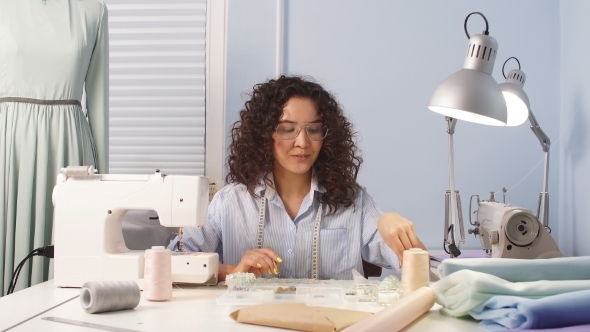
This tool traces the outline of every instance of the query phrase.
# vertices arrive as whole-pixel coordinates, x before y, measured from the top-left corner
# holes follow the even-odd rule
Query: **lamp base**
[[[460,237],[459,243],[463,244],[465,241],[464,229],[463,222],[461,200],[460,195],[458,190],[455,190],[454,197],[451,197],[451,190],[447,190],[445,194],[445,222],[444,245],[449,245],[443,249],[450,255],[451,258],[460,256],[461,252],[456,243],[456,229],[457,225],[451,221],[452,219],[452,209],[456,209]],[[449,233],[451,233],[451,237],[449,241]]]

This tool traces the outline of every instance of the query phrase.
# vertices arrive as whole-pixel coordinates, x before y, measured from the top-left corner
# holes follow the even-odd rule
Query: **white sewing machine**
[[[522,258],[529,259],[562,257],[564,256],[549,233],[530,210],[506,204],[493,201],[481,201],[478,205],[477,218],[475,223],[476,227],[474,230],[469,229],[469,233],[473,233],[479,236],[483,248],[491,252],[491,257],[498,258]]]
[[[160,223],[167,227],[200,227],[205,224],[209,199],[209,181],[207,177],[166,175],[158,171],[151,175],[129,175],[97,174],[92,166],[79,166],[64,168],[58,176],[52,199],[55,207],[54,220],[54,241],[55,245],[54,262],[54,285],[62,287],[80,287],[87,281],[128,280],[136,280],[142,289],[143,284],[144,250],[130,250],[126,247],[122,232],[122,218],[128,210],[154,210],[158,215]],[[219,258],[217,253],[200,253],[192,255],[173,255],[172,262],[173,281],[186,282],[196,282],[217,279],[217,274]],[[183,270],[175,270],[175,266],[182,266]],[[185,276],[186,272],[193,276]]]

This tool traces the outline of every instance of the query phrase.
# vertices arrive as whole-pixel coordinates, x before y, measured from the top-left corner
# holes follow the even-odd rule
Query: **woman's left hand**
[[[398,257],[401,267],[403,258],[403,251],[413,248],[420,248],[426,250],[424,245],[417,236],[412,222],[411,221],[396,213],[384,213],[378,220],[378,231],[386,243],[394,252]]]

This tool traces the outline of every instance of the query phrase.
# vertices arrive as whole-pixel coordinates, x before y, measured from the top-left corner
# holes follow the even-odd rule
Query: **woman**
[[[219,273],[220,280],[235,272],[250,272],[258,276],[330,279],[352,279],[352,268],[362,272],[362,260],[387,268],[399,268],[403,251],[413,247],[425,248],[416,235],[412,223],[399,215],[391,213],[383,214],[369,195],[355,180],[363,159],[357,154],[352,127],[334,98],[318,84],[299,77],[283,77],[256,85],[250,99],[245,105],[231,131],[232,140],[228,160],[229,172],[226,178],[228,184],[217,193],[210,205],[206,224],[200,229],[185,229],[182,237],[183,247],[190,251],[218,252],[222,262]],[[175,249],[175,240],[169,248]]]

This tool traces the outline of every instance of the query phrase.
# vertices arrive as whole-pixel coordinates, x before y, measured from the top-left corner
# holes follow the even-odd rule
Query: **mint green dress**
[[[102,173],[108,173],[108,18],[105,4],[95,0],[0,0],[0,296],[6,294],[15,267],[34,249],[52,244],[53,214],[52,191],[61,168],[70,165],[93,165]],[[45,281],[52,276],[49,271],[49,258],[36,257],[21,271],[16,290]],[[80,104],[85,88],[87,117]]]

